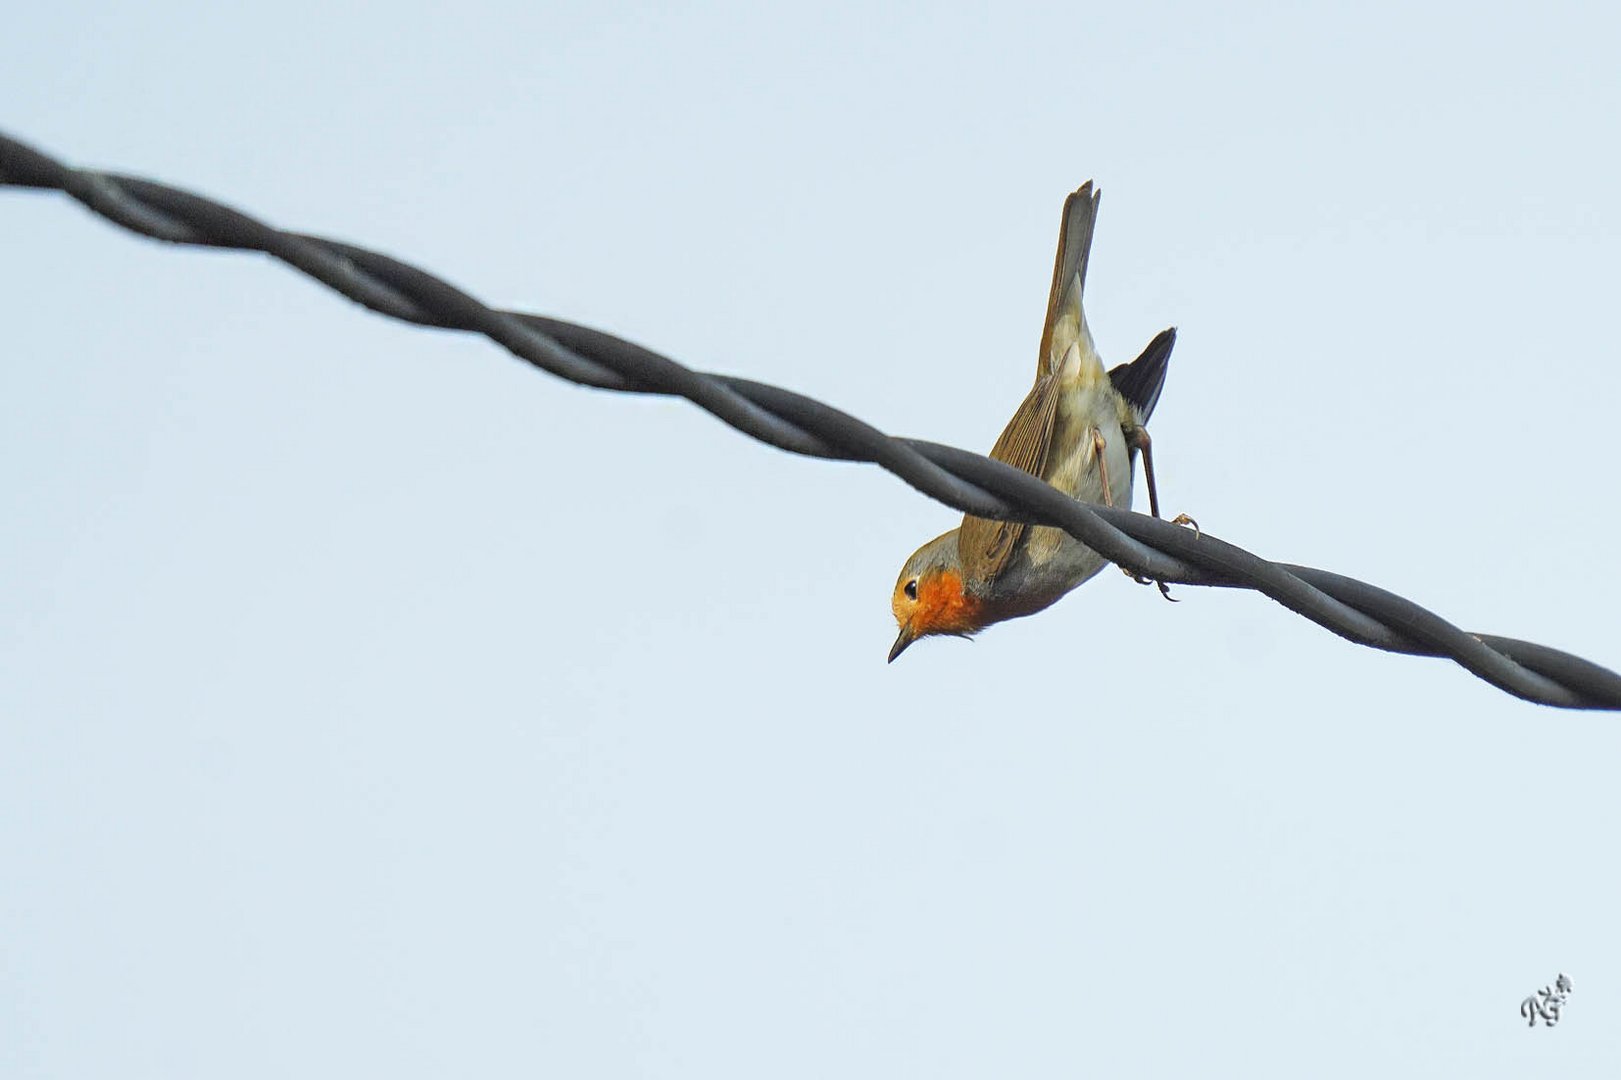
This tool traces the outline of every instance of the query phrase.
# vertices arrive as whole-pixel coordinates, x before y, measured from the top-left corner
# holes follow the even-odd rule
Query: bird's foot
[[[1122,566],[1121,571],[1136,583],[1140,585],[1152,584],[1157,586],[1164,598],[1172,602],[1179,602],[1171,596],[1169,587],[1165,582],[1141,575],[1130,569]]]

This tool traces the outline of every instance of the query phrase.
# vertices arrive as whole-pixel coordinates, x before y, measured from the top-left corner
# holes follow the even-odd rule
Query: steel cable
[[[680,396],[761,442],[796,454],[877,464],[940,503],[977,516],[1055,525],[1139,576],[1178,584],[1253,589],[1354,643],[1392,652],[1449,658],[1480,678],[1525,700],[1566,708],[1621,710],[1621,675],[1571,654],[1517,639],[1465,632],[1409,600],[1355,579],[1315,568],[1270,562],[1231,544],[1142,514],[1080,502],[1022,471],[973,452],[920,440],[894,437],[820,401],[767,384],[691,369],[654,351],[597,330],[542,316],[494,309],[420,268],[354,245],[277,229],[213,200],[148,180],[72,167],[0,133],[0,185],[63,192],[106,219],[144,236],[177,244],[266,252],[375,312],[415,324],[482,334],[534,366],[575,383],[615,391]]]

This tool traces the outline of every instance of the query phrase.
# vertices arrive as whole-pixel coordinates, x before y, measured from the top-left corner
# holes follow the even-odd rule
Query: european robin
[[[1174,327],[1158,334],[1135,361],[1106,372],[1088,328],[1082,298],[1099,197],[1090,181],[1066,198],[1034,384],[990,452],[990,456],[1034,474],[1078,500],[1130,508],[1136,455],[1141,452],[1153,515],[1159,511],[1147,424],[1160,395],[1175,337]],[[970,636],[990,624],[1039,612],[1098,573],[1108,561],[1061,529],[967,516],[960,526],[924,544],[906,561],[893,590],[892,609],[900,630],[888,657],[891,662],[918,638],[933,635]],[[1194,524],[1180,514],[1176,523]]]

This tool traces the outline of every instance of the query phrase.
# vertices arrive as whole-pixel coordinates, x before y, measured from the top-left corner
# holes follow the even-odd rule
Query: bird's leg
[[[1097,464],[1103,488],[1103,505],[1110,507],[1114,507],[1106,457],[1107,442],[1101,430],[1095,426],[1091,428],[1091,434],[1095,460]]]
[[[1148,490],[1151,513],[1156,518],[1160,517],[1157,489],[1151,449],[1151,439],[1145,427],[1137,424],[1122,427],[1128,450],[1140,451],[1144,465],[1145,477]]]
[[[1137,423],[1122,427],[1128,449],[1139,451],[1142,456],[1151,512],[1154,517],[1160,518],[1156,481],[1152,457],[1151,439],[1145,427]],[[1179,515],[1170,523],[1178,525],[1192,525],[1197,539],[1201,532],[1195,520],[1184,513]],[[1154,581],[1166,600],[1174,600],[1170,595],[1169,587],[1163,581]],[[1147,584],[1149,580],[1127,571],[1128,575],[1140,584]]]

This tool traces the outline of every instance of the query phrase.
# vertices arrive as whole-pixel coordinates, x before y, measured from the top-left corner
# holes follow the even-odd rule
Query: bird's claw
[[[1171,596],[1169,587],[1165,582],[1141,575],[1130,569],[1122,566],[1121,571],[1137,584],[1142,585],[1155,584],[1165,599],[1171,602],[1180,602]]]
[[[1192,527],[1196,540],[1203,536],[1196,521],[1185,513],[1180,513],[1169,522],[1174,525]],[[1163,581],[1154,580],[1164,598],[1171,602],[1178,602],[1176,598],[1171,596],[1169,586]],[[1141,584],[1147,584],[1150,579],[1133,576]]]

